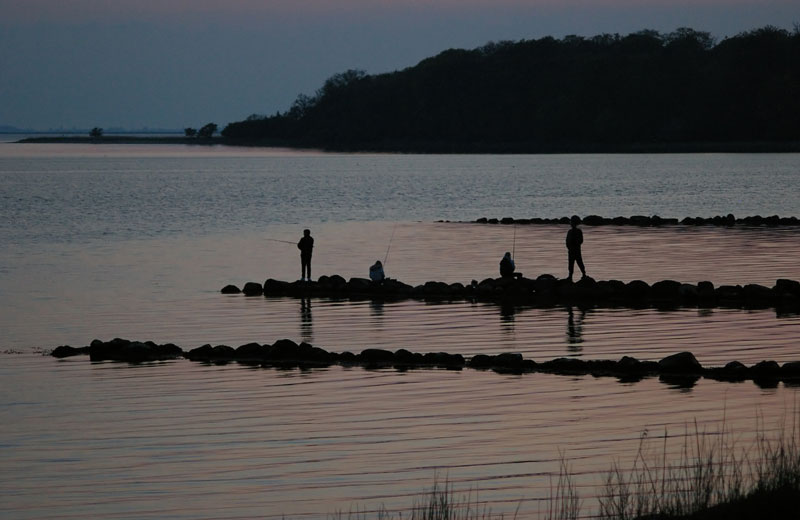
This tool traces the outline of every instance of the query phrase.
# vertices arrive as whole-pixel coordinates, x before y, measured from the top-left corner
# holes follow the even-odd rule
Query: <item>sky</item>
[[[682,26],[709,32],[718,40],[770,24],[790,31],[800,24],[800,0],[222,0],[0,0],[0,124],[37,130],[103,127],[184,129],[213,122],[221,127],[254,114],[268,115],[287,110],[299,94],[312,95],[331,75],[354,68],[373,74],[400,70],[449,48],[472,49],[493,41],[617,33],[624,35],[648,28],[668,33]]]

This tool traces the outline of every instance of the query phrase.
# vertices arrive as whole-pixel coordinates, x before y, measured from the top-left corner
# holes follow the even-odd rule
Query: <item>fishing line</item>
[[[395,232],[397,225],[395,222],[392,232],[385,256],[383,264],[386,265],[387,263],[388,258],[390,249]]]
[[[270,241],[278,242],[283,243],[295,245],[295,242],[284,240],[277,239],[271,238],[265,238],[265,240]]]
[[[513,233],[512,252],[512,259],[516,258],[515,257],[515,252],[516,232],[516,222],[513,226]]]

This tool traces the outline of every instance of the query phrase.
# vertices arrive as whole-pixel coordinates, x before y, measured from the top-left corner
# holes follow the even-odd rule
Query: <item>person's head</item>
[[[310,236],[310,229],[304,229],[303,231],[303,235],[307,237],[308,236]]]
[[[575,227],[579,224],[581,223],[581,219],[579,216],[575,215],[573,215],[570,219],[571,226]]]
[[[505,252],[504,257],[504,258],[511,259],[511,253],[509,252]]]
[[[382,264],[380,260],[378,260],[375,262],[375,266],[378,268],[382,267]]]

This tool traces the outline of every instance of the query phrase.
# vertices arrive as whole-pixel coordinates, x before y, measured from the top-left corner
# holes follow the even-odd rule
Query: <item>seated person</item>
[[[514,277],[515,266],[514,262],[511,256],[510,252],[506,252],[500,262],[500,273],[501,277]]]
[[[369,267],[369,275],[370,279],[374,282],[381,282],[385,280],[385,275],[381,261],[377,259],[376,263]]]

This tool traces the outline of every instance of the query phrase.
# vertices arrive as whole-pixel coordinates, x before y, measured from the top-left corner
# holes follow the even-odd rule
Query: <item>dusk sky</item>
[[[800,0],[785,0],[276,0],[0,0],[0,124],[32,129],[110,127],[141,128],[181,128],[215,122],[221,127],[254,113],[269,114],[286,110],[299,93],[312,95],[330,75],[350,69],[362,69],[371,74],[406,68],[449,48],[474,48],[491,41],[530,39],[571,34],[590,36],[602,33],[626,34],[647,28],[669,33],[681,26],[710,32],[717,40],[769,24],[792,31],[800,21]]]

